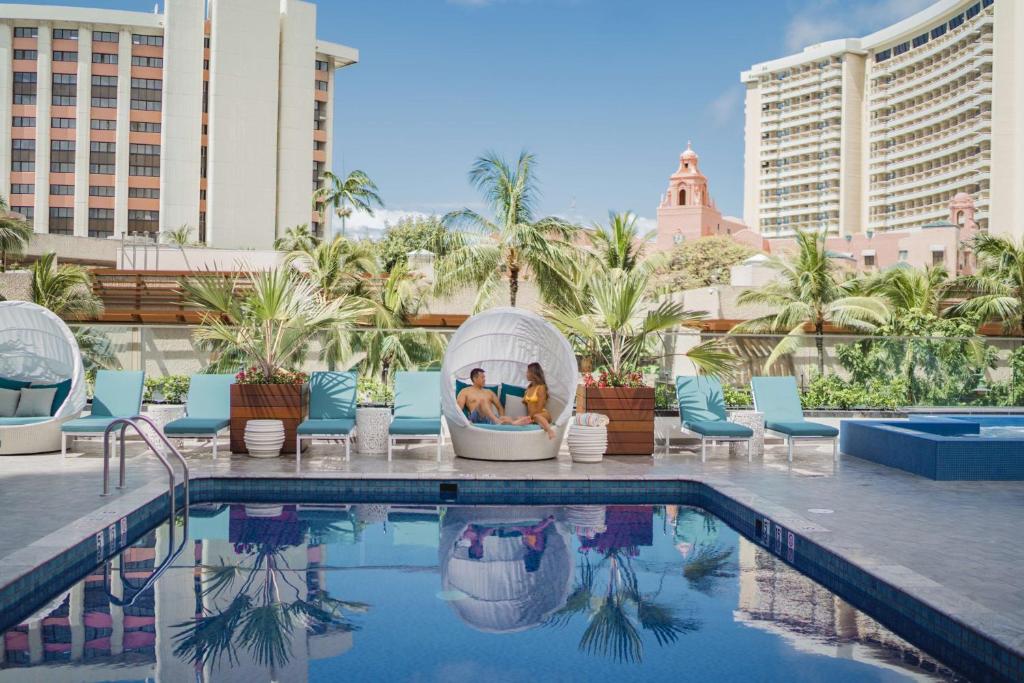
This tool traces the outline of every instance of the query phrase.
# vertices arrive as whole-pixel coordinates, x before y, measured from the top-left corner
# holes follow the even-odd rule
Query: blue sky
[[[630,210],[653,221],[660,196],[688,139],[692,140],[721,211],[734,215],[742,214],[743,89],[738,80],[740,70],[820,40],[868,33],[926,6],[930,0],[326,0],[319,0],[319,37],[359,48],[362,61],[337,73],[335,171],[362,169],[377,181],[388,209],[374,218],[356,217],[351,224],[377,227],[409,212],[438,213],[480,202],[465,176],[473,159],[489,148],[511,158],[524,148],[537,154],[543,195],[542,211],[586,222],[603,219],[608,210]],[[44,4],[69,4],[152,11],[152,0],[66,0]]]

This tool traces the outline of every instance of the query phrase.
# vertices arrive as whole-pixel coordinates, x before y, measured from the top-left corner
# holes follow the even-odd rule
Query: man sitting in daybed
[[[460,409],[467,411],[470,422],[474,424],[499,424],[504,416],[504,409],[494,391],[485,387],[486,379],[484,370],[480,368],[474,368],[470,374],[471,385],[461,390],[457,397],[457,404]]]

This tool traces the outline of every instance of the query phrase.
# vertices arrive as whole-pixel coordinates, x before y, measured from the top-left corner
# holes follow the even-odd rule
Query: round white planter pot
[[[574,462],[585,463],[597,463],[602,461],[604,453],[607,449],[607,427],[588,426],[572,424],[570,428],[567,440],[570,454]]]
[[[244,439],[248,453],[251,457],[262,458],[278,457],[284,444],[285,436],[283,424],[281,420],[249,420],[246,424],[244,435]]]
[[[144,410],[145,415],[151,418],[159,425],[161,429],[166,426],[169,422],[185,417],[185,406],[181,404],[156,404],[153,403],[145,405]]]

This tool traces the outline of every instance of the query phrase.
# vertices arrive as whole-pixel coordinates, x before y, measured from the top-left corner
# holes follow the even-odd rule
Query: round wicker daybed
[[[66,398],[52,416],[35,418],[0,417],[0,455],[16,455],[59,451],[61,446],[61,426],[64,422],[78,417],[86,403],[86,392],[83,365],[78,345],[72,332],[60,318],[48,309],[29,302],[17,301],[1,301],[0,306],[0,377],[34,385],[49,385],[71,380],[70,388]]]
[[[553,325],[535,313],[513,308],[496,308],[473,316],[460,326],[448,344],[441,369],[441,403],[455,453],[458,457],[497,461],[518,461],[551,459],[556,457],[572,413],[578,381],[577,361],[569,342]],[[485,369],[488,385],[504,383],[525,387],[527,364],[538,361],[544,367],[549,395],[547,408],[552,416],[556,437],[552,441],[538,426],[516,427],[471,424],[456,402],[455,380],[468,381],[470,371],[477,367]]]
[[[459,620],[477,630],[490,633],[508,633],[526,630],[540,625],[565,604],[571,592],[574,574],[574,559],[571,536],[562,524],[552,519],[558,511],[547,507],[500,508],[495,507],[448,508],[442,524],[439,551],[443,593]],[[521,532],[531,527],[542,530],[536,531],[532,550]],[[535,537],[541,535],[544,539],[538,543]],[[475,543],[466,537],[481,539]]]

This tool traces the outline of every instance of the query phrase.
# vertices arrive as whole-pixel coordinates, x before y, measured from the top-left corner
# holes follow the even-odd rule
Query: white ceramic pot
[[[603,426],[586,426],[573,424],[570,428],[567,440],[570,454],[574,462],[587,463],[596,463],[602,461],[604,453],[607,449],[607,428]]]
[[[249,455],[253,457],[262,458],[278,457],[284,444],[285,436],[283,424],[281,420],[250,420],[246,423],[244,438]]]
[[[606,507],[593,505],[565,506],[565,521],[575,529],[594,529],[601,531],[606,530]]]
[[[248,518],[268,518],[279,517],[283,512],[283,506],[277,505],[266,505],[250,504],[243,507]]]

